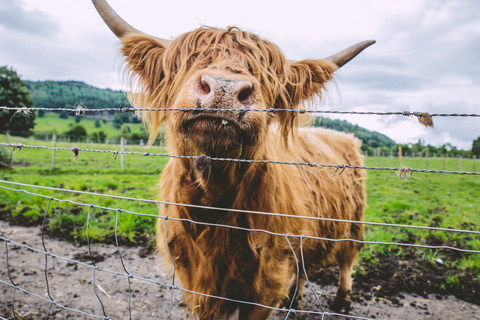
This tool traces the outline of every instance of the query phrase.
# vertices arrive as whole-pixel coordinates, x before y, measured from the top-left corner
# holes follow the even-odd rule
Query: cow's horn
[[[135,33],[146,34],[133,27],[120,17],[111,7],[105,0],[92,0],[93,4],[104,21],[107,25],[118,38],[121,38],[126,35],[130,33]],[[168,47],[172,41],[156,37],[155,38],[164,46]]]
[[[369,41],[364,41],[354,45],[344,50],[337,53],[326,58],[324,59],[332,61],[334,63],[340,68],[351,60],[363,50],[376,42],[375,40],[367,40]]]

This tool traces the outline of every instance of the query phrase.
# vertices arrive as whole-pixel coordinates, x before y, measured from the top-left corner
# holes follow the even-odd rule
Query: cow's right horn
[[[126,35],[130,33],[146,34],[133,27],[120,17],[111,7],[105,0],[92,0],[93,3],[96,9],[104,21],[114,34],[119,38],[121,38]],[[168,47],[171,43],[173,41],[155,37],[163,46]]]

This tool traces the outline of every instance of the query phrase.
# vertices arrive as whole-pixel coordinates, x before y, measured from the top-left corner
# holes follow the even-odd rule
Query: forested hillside
[[[100,89],[78,81],[25,81],[27,88],[31,93],[36,107],[53,108],[70,108],[77,104],[82,103],[87,109],[110,108],[114,108],[122,105],[126,107],[130,105],[123,92],[109,89]]]
[[[367,144],[369,146],[373,148],[382,147],[387,147],[391,148],[395,145],[395,141],[394,141],[385,135],[374,131],[370,131],[366,129],[350,123],[344,120],[339,120],[327,118],[317,117],[315,120],[315,126],[322,127],[339,131],[348,132],[352,133],[357,137],[362,140],[363,144]]]

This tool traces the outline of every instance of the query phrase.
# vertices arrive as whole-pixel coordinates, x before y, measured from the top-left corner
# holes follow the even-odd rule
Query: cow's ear
[[[315,97],[319,97],[325,87],[326,82],[332,79],[334,73],[338,68],[334,63],[328,60],[319,59],[317,60],[306,60],[290,63],[286,87],[286,97],[277,100],[276,107],[282,109],[296,109],[300,107],[307,108],[309,103],[312,102]],[[298,125],[298,117],[296,112],[278,112],[277,115],[280,121],[282,134],[287,146],[290,134],[294,132],[294,128]]]
[[[290,99],[291,108],[295,108],[311,100],[317,96],[321,95],[322,91],[325,87],[326,82],[332,79],[334,73],[338,68],[335,64],[328,60],[319,59],[317,60],[305,60],[291,63],[290,68],[289,80],[288,82],[287,89]]]
[[[166,48],[156,38],[143,34],[129,34],[121,38],[122,45],[123,45],[121,50],[126,63],[130,78],[134,78],[138,77],[140,81],[145,85],[145,89],[152,89],[157,87],[163,77],[164,71],[163,73],[162,61]]]

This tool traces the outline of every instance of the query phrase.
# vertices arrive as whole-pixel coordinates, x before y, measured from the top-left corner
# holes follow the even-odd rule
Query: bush
[[[59,115],[60,118],[63,119],[68,119],[69,115],[67,111],[66,110],[62,110]]]
[[[0,169],[7,168],[11,167],[10,166],[9,164],[10,162],[10,155],[6,148],[2,147],[0,147]]]
[[[101,124],[99,120],[96,120],[95,122],[95,126],[96,128],[100,128],[101,126]]]
[[[82,125],[76,125],[66,132],[66,135],[72,140],[80,141],[86,139],[88,135],[87,136],[87,132],[84,126]]]
[[[104,132],[105,131],[97,131],[99,132],[95,132],[91,135],[90,136],[90,141],[94,143],[104,143],[106,139],[107,136],[106,135]]]

